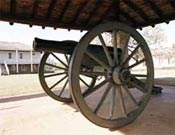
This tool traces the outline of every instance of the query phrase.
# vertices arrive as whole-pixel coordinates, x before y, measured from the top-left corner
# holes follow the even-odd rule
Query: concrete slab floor
[[[81,113],[76,111],[73,105],[67,105],[63,103],[54,100],[47,96],[45,97],[35,98],[26,100],[22,100],[10,102],[6,102],[0,103],[0,135],[175,135],[175,91],[175,87],[166,86],[162,86],[164,89],[162,94],[152,96],[151,100],[146,108],[140,117],[135,121],[131,124],[117,130],[111,131],[111,130],[99,127],[93,124],[81,115]]]

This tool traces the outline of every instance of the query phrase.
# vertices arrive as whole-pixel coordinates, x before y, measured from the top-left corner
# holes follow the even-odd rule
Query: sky
[[[33,46],[32,45],[32,44],[34,37],[43,38],[43,39],[58,40],[56,41],[65,40],[74,40],[79,41],[81,37],[86,33],[74,30],[69,31],[66,29],[58,29],[54,30],[53,28],[47,27],[44,29],[41,28],[43,27],[35,26],[34,26],[31,28],[27,25],[20,24],[14,23],[15,24],[11,26],[8,22],[4,22],[0,21],[0,41],[17,42],[25,43],[25,44]],[[164,23],[160,24],[163,29],[164,29],[166,37],[167,37],[167,41],[166,45],[169,46],[171,46],[174,42],[175,44],[175,21],[172,21],[168,24]]]
[[[74,30],[69,31],[66,29],[58,29],[54,30],[53,28],[49,27],[47,27],[44,29],[43,30],[41,26],[34,26],[31,28],[27,25],[14,23],[14,25],[9,25],[9,23],[8,22],[4,22],[0,21],[0,41],[17,42],[19,42],[24,43],[29,45],[32,44],[34,37],[36,37],[51,40],[74,40],[79,41],[79,39],[83,36],[85,32],[82,32]]]

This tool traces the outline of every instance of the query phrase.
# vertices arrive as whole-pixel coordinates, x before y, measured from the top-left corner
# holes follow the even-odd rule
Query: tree
[[[165,44],[166,39],[166,35],[164,34],[164,30],[160,25],[156,25],[154,28],[150,27],[148,27],[144,28],[141,32],[143,36],[148,44],[149,45],[157,45],[161,47],[164,42]]]

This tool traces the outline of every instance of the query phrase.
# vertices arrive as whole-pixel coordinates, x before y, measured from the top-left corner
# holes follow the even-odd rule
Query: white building
[[[38,68],[40,61],[41,57],[41,53],[39,52],[33,51],[33,49],[28,45],[27,45],[20,43],[4,42],[0,42],[0,75],[3,74],[10,74],[27,73],[34,73],[38,72]]]

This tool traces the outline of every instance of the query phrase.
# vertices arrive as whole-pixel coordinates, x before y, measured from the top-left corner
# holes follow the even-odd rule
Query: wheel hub
[[[115,67],[112,73],[112,77],[113,81],[117,84],[121,84],[122,83],[120,78],[121,74],[120,70],[121,72],[121,68],[119,67]]]
[[[112,70],[112,76],[111,76],[114,82],[119,85],[122,84],[122,83],[127,81],[128,79],[129,81],[130,76],[130,72],[126,69],[122,69],[122,68],[118,66],[116,67]]]

